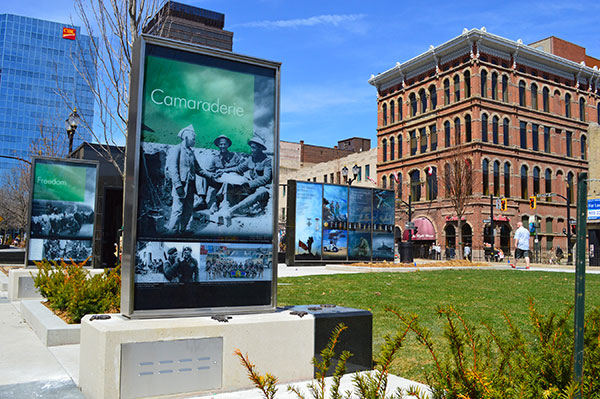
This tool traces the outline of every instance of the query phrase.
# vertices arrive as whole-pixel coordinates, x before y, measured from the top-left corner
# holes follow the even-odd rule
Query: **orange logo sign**
[[[62,37],[65,39],[74,40],[76,39],[76,29],[72,28],[63,27]]]

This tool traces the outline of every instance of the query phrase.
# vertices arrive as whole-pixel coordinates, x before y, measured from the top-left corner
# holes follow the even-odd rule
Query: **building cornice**
[[[403,63],[397,63],[393,68],[376,75],[372,75],[368,82],[380,90],[384,90],[404,81],[408,77],[416,76],[429,68],[436,68],[441,64],[472,51],[474,42],[477,44],[477,49],[487,53],[507,59],[512,56],[515,62],[537,68],[577,82],[597,82],[600,78],[600,73],[596,67],[592,68],[587,66],[583,63],[578,63],[558,56],[523,44],[521,40],[514,41],[489,33],[483,28],[479,29],[463,30],[462,34],[436,47],[430,46],[429,50]]]

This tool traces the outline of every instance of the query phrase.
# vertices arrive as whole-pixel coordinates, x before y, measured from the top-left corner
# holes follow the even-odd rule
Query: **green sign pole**
[[[576,241],[576,270],[575,293],[574,337],[574,379],[578,386],[575,398],[582,399],[583,368],[584,354],[584,313],[585,291],[585,259],[587,227],[587,173],[579,173],[577,185],[577,218]]]

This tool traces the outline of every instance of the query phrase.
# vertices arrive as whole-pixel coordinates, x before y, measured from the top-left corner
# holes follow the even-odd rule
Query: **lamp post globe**
[[[68,153],[69,155],[73,149],[73,142],[74,134],[77,128],[81,121],[76,109],[76,107],[69,115],[65,122],[65,126],[69,142]]]

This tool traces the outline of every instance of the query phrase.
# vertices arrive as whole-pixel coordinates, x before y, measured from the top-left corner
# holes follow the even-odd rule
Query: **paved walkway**
[[[8,301],[6,292],[0,289],[0,399],[26,399],[33,398],[66,399],[80,399],[85,398],[77,387],[79,368],[79,345],[70,345],[48,348],[44,346],[32,330],[22,319],[19,310],[20,303]],[[374,268],[340,265],[288,267],[284,264],[278,266],[278,277],[285,277],[348,273],[383,272],[404,272],[448,269],[448,267],[435,266],[436,261],[417,261],[417,267]],[[519,269],[515,272],[530,272],[543,271],[572,273],[576,270],[573,266],[541,265],[533,264],[530,270]],[[255,390],[212,395],[203,398],[223,399],[244,398],[252,399],[261,397]],[[409,385],[413,382],[394,376],[390,379],[390,386],[399,387]],[[479,266],[477,269],[511,269],[508,265]],[[280,398],[286,399],[286,385],[280,387]],[[0,288],[7,281],[7,277],[0,271]],[[600,274],[600,268],[588,268],[587,273]],[[345,389],[350,389],[350,378],[345,378]]]

